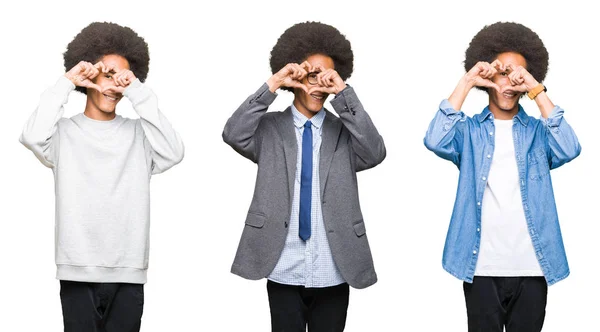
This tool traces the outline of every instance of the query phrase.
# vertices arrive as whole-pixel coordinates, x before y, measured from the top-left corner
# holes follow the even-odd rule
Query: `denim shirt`
[[[448,100],[443,100],[427,131],[424,141],[426,147],[442,158],[452,161],[460,170],[457,194],[446,239],[442,263],[445,270],[463,281],[472,282],[480,247],[482,200],[494,152],[494,118],[488,107],[472,118],[454,109]],[[519,110],[513,119],[513,137],[519,176],[522,202],[529,233],[531,237],[536,256],[546,279],[547,283],[551,285],[569,276],[569,269],[560,229],[551,180],[549,171],[570,161],[580,154],[581,148],[574,132],[563,117],[564,111],[556,105],[547,119],[538,119],[528,116],[519,104]]]

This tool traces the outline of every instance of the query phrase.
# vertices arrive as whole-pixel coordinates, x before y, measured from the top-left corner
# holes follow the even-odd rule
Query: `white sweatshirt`
[[[131,102],[140,119],[128,119],[117,115],[112,121],[99,121],[91,119],[82,113],[69,118],[62,118],[69,94],[75,87],[67,78],[61,77],[56,84],[42,94],[39,106],[26,123],[20,141],[35,154],[40,161],[54,171],[56,202],[56,228],[55,232],[56,248],[57,279],[90,282],[106,282],[145,283],[148,264],[150,213],[150,175],[163,172],[181,161],[184,154],[184,147],[180,137],[168,121],[158,109],[156,95],[138,80],[131,83],[123,93]]]

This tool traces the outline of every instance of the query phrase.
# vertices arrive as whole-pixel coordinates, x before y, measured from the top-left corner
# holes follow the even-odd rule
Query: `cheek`
[[[105,87],[114,85],[114,83],[112,79],[104,77],[99,75],[95,78],[95,82],[93,82],[101,87]]]
[[[493,80],[493,82],[497,84],[498,85],[505,85],[510,84],[510,81],[507,76],[495,76]]]

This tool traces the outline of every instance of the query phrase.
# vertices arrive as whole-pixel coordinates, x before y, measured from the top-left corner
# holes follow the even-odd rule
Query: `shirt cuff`
[[[558,127],[560,124],[562,120],[564,112],[564,110],[557,105],[555,105],[555,106],[551,112],[547,119],[546,119],[542,117],[541,120],[543,122],[549,127]]]
[[[347,84],[345,88],[334,97],[330,102],[335,111],[340,115],[345,112],[349,112],[353,115],[356,115],[355,107],[358,103],[358,99],[352,87]]]
[[[141,100],[145,99],[151,92],[149,88],[146,88],[144,84],[140,80],[136,78],[136,79],[128,85],[123,92],[123,96],[127,97],[134,105]]]
[[[250,103],[257,102],[257,101],[265,105],[271,105],[278,95],[277,93],[274,93],[269,90],[269,85],[265,82],[255,93],[253,97],[252,99],[251,97]]]
[[[53,87],[51,88],[52,92],[58,95],[64,95],[68,96],[68,94],[74,90],[76,86],[67,78],[65,76],[61,76],[57,81]]]
[[[446,115],[450,115],[455,114],[461,112],[456,110],[455,110],[452,105],[449,101],[448,99],[443,99],[439,106],[440,111],[441,111]]]

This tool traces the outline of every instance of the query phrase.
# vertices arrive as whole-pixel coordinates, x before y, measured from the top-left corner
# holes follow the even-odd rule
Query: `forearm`
[[[134,109],[139,115],[141,120],[141,124],[145,137],[150,145],[152,153],[152,174],[161,173],[180,162],[183,158],[184,154],[184,146],[180,136],[173,128],[171,124],[159,109],[156,95],[147,87],[138,80],[134,80],[125,90],[123,94],[131,101]]]
[[[386,155],[386,148],[383,140],[353,89],[354,88],[348,86],[338,94],[331,102],[334,109],[339,116],[342,122],[351,135],[353,149],[357,159],[357,170],[361,170],[370,168],[382,162]]]
[[[534,99],[541,113],[541,115],[544,119],[548,119],[555,106],[551,101],[546,93],[546,92],[543,91],[537,95]]]
[[[74,90],[75,86],[65,77],[61,77],[54,86],[50,87],[41,95],[40,102],[37,108],[27,121],[20,137],[20,142],[32,151],[45,166],[53,167],[55,163],[54,153],[52,145],[52,138],[55,134],[57,129],[57,124],[64,112],[63,105],[67,103],[70,92]]]
[[[461,79],[448,99],[449,102],[455,110],[460,110],[468,94],[473,87],[473,83],[468,80],[467,75],[464,75]]]
[[[254,138],[262,117],[267,111],[269,106],[275,99],[277,95],[270,91],[267,83],[265,83],[253,94],[246,99],[238,108],[228,120],[225,126],[222,134],[223,140],[239,153],[253,161],[256,161],[255,140]]]

